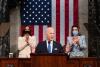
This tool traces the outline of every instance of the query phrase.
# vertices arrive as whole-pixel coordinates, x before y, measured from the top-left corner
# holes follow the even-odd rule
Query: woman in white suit
[[[68,36],[67,39],[67,44],[65,49],[67,54],[68,53],[70,56],[71,57],[84,57],[84,55],[85,55],[83,51],[87,48],[86,43],[85,36],[80,34],[79,31],[79,30],[78,26],[72,26],[71,36]]]
[[[36,37],[35,36],[31,36],[31,32],[28,26],[26,26],[25,30],[23,32],[21,37],[18,37],[18,44],[19,56],[17,57],[22,58],[30,58],[30,53],[34,53],[35,52],[36,42]]]

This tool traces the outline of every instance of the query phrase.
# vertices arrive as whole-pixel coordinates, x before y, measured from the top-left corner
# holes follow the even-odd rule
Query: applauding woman
[[[87,48],[85,38],[85,36],[80,34],[79,31],[79,30],[78,26],[72,26],[71,35],[72,36],[68,36],[67,39],[67,44],[65,49],[66,53],[67,53],[71,56],[69,57],[84,57],[84,52],[83,51]]]
[[[30,53],[34,53],[35,52],[36,42],[36,37],[31,35],[31,31],[28,26],[26,26],[24,31],[23,32],[21,37],[18,37],[18,44],[19,56],[17,57],[22,58],[30,58]]]

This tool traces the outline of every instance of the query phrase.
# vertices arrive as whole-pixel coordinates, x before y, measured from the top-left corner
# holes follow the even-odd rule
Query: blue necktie
[[[48,45],[48,52],[51,53],[51,46],[49,42]]]

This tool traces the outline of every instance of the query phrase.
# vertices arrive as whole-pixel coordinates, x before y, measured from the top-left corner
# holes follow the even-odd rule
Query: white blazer
[[[26,43],[25,38],[26,37],[18,37],[18,50],[20,50],[19,55],[18,57],[21,58],[30,58],[30,54],[31,52],[34,53],[35,52],[36,42],[36,37],[34,36],[29,36],[29,45],[24,48],[23,47],[28,44]]]

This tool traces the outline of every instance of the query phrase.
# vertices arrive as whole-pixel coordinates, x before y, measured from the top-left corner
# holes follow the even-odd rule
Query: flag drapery
[[[21,32],[27,24],[28,25],[29,25],[31,29],[32,33],[32,34],[36,36],[37,42],[39,42],[46,39],[45,32],[45,31],[48,26],[52,26],[54,29],[56,34],[55,35],[55,39],[58,43],[59,42],[63,45],[65,45],[67,40],[67,37],[70,33],[72,25],[77,25],[78,23],[78,0],[22,0],[21,5],[21,10],[20,8],[21,14]]]

